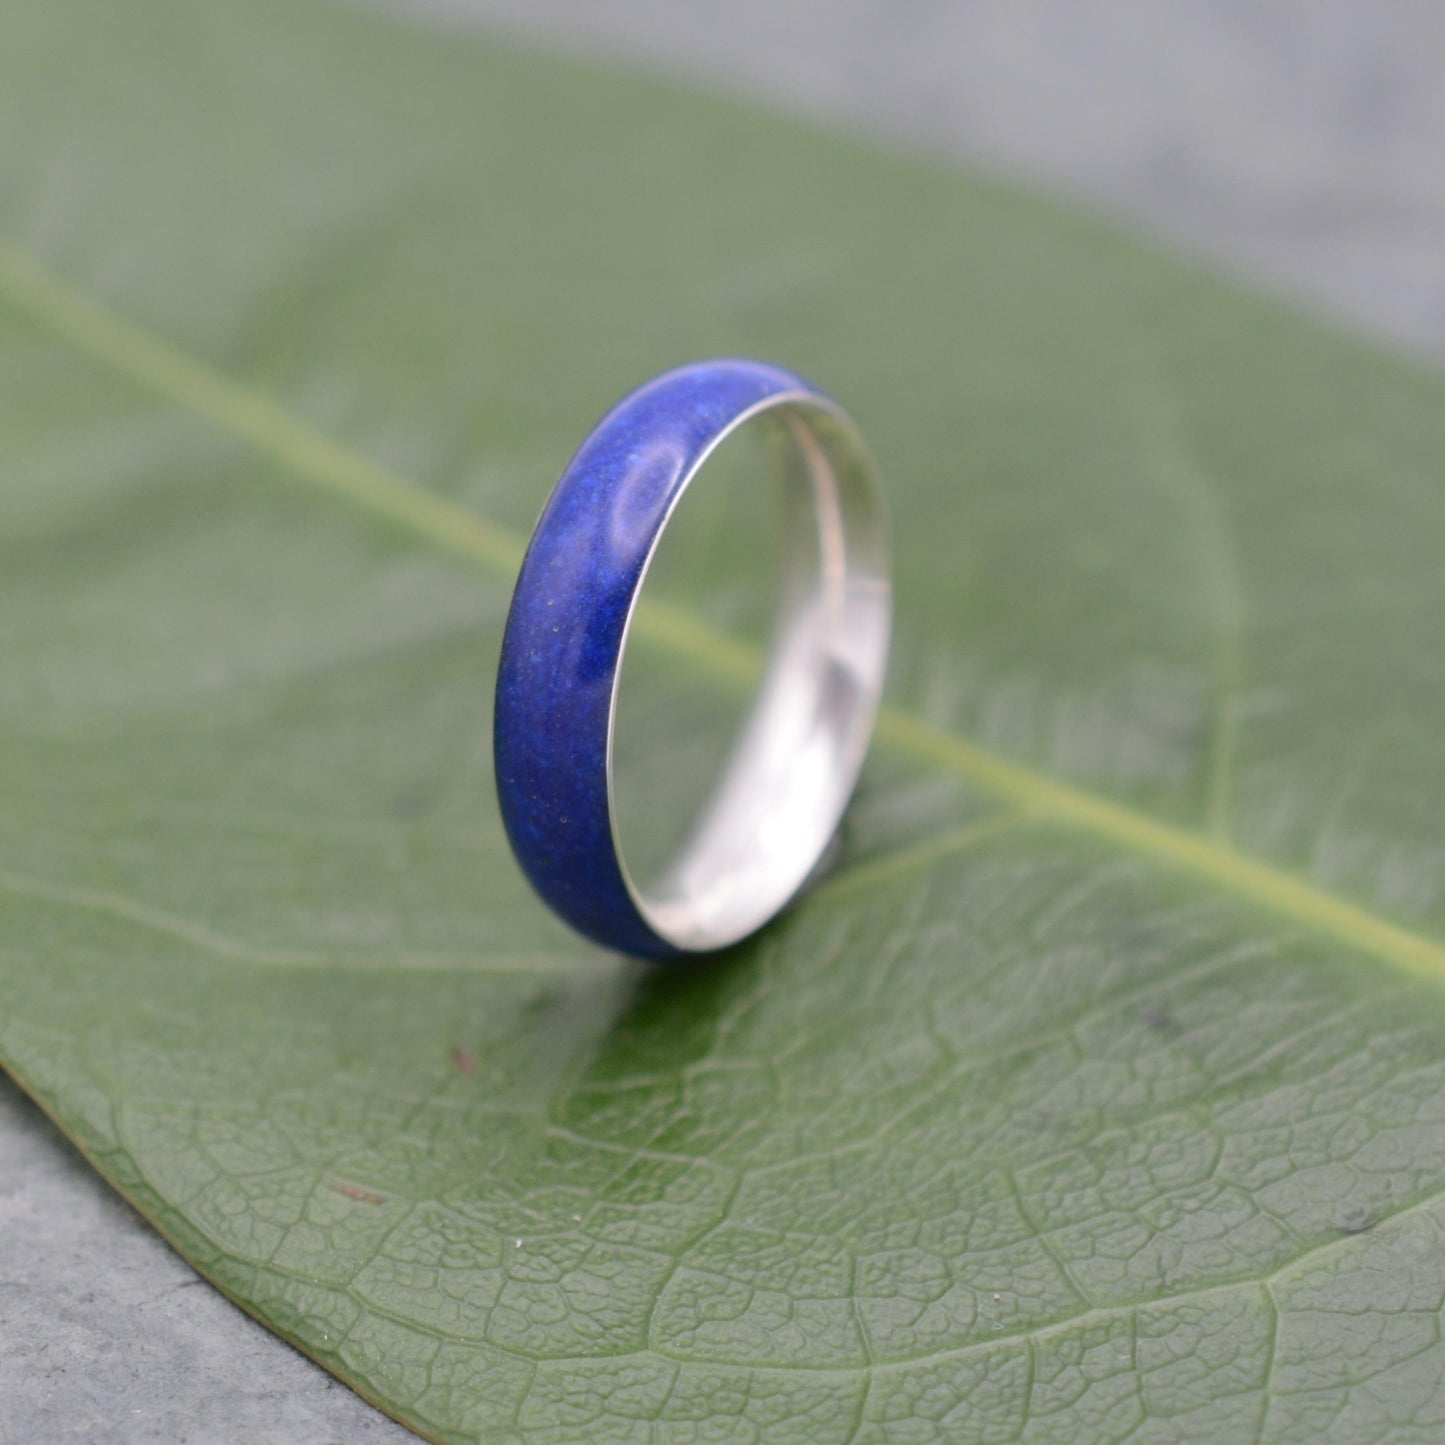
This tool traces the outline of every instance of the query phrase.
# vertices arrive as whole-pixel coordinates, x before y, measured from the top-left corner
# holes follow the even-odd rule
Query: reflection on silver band
[[[882,692],[891,624],[888,526],[875,467],[848,415],[817,392],[776,394],[735,418],[698,457],[672,498],[667,520],[718,444],[744,426],[763,427],[784,493],[783,581],[773,639],[760,688],[716,783],[676,856],[657,879],[641,884],[630,875],[618,832],[613,763],[617,678],[607,736],[607,787],[613,839],[628,893],[648,927],[674,947],[689,952],[719,949],[743,939],[775,915],[808,879],[839,823],[862,765]],[[651,542],[650,564],[667,521]]]

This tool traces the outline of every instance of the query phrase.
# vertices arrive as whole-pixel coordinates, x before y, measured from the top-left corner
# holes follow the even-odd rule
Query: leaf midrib
[[[301,421],[273,399],[185,352],[71,285],[13,245],[0,243],[0,291],[10,304],[87,356],[279,461],[293,476],[344,498],[444,548],[497,571],[510,583],[526,548],[524,538],[441,495],[428,491]],[[1062,821],[1208,879],[1221,887],[1415,975],[1445,979],[1445,947],[1214,838],[1187,831],[1009,759],[895,707],[882,708],[876,734],[883,742],[962,777],[1033,814]],[[687,653],[726,677],[747,680],[757,675],[758,651],[683,610],[645,597],[634,615],[634,631],[651,642]]]

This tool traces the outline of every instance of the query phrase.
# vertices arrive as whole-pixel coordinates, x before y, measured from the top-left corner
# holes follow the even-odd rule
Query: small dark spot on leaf
[[[328,1181],[330,1188],[339,1193],[353,1200],[371,1205],[381,1205],[385,1203],[384,1196],[355,1185],[332,1181]]]
[[[1351,1235],[1363,1233],[1373,1228],[1376,1222],[1375,1218],[1371,1211],[1363,1207],[1352,1207],[1341,1212],[1335,1221],[1337,1229],[1344,1234]]]
[[[560,990],[553,986],[548,985],[538,989],[521,1004],[521,1011],[527,1015],[535,1015],[555,1006],[562,996]]]
[[[452,1045],[450,1051],[450,1058],[453,1066],[457,1073],[464,1075],[472,1075],[477,1071],[478,1062],[476,1054],[464,1045],[458,1043]]]
[[[1168,1032],[1173,1030],[1175,1026],[1175,1021],[1172,1015],[1163,1007],[1153,1004],[1144,1004],[1139,1009],[1139,1017],[1148,1028],[1157,1032]]]
[[[1123,931],[1120,937],[1120,942],[1124,948],[1129,950],[1140,949],[1153,943],[1160,936],[1160,929],[1156,924],[1144,923],[1131,925]]]

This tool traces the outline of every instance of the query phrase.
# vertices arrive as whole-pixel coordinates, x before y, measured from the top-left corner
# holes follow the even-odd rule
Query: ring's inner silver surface
[[[680,948],[703,951],[724,947],[750,934],[781,908],[806,880],[836,829],[860,769],[881,691],[891,616],[886,525],[872,464],[850,421],[825,403],[801,397],[766,409],[742,423],[760,435],[773,476],[755,480],[755,505],[776,516],[768,486],[781,488],[781,571],[772,641],[760,685],[713,786],[671,860],[651,877],[633,878],[623,846],[617,797],[612,798],[615,840],[633,901],[656,932]],[[689,485],[710,484],[706,459]],[[609,791],[615,788],[611,767],[614,739],[609,738]]]

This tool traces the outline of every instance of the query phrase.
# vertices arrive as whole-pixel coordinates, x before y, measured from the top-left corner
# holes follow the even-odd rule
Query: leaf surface
[[[16,0],[0,11],[0,835],[0,1052],[12,1072],[191,1262],[246,1308],[419,1432],[444,1441],[1420,1440],[1445,1423],[1445,1020],[1442,870],[1445,388],[1428,376],[1062,212],[938,170],[663,87],[306,5],[129,0],[87,9]],[[759,939],[710,965],[651,971],[579,945],[529,895],[500,834],[490,776],[490,683],[513,566],[546,489],[588,424],[629,384],[692,355],[756,352],[815,375],[855,411],[888,479],[898,540],[898,631],[889,705],[832,874]],[[640,628],[641,748],[686,767],[705,715],[738,698],[753,662],[726,527],[706,525]]]

